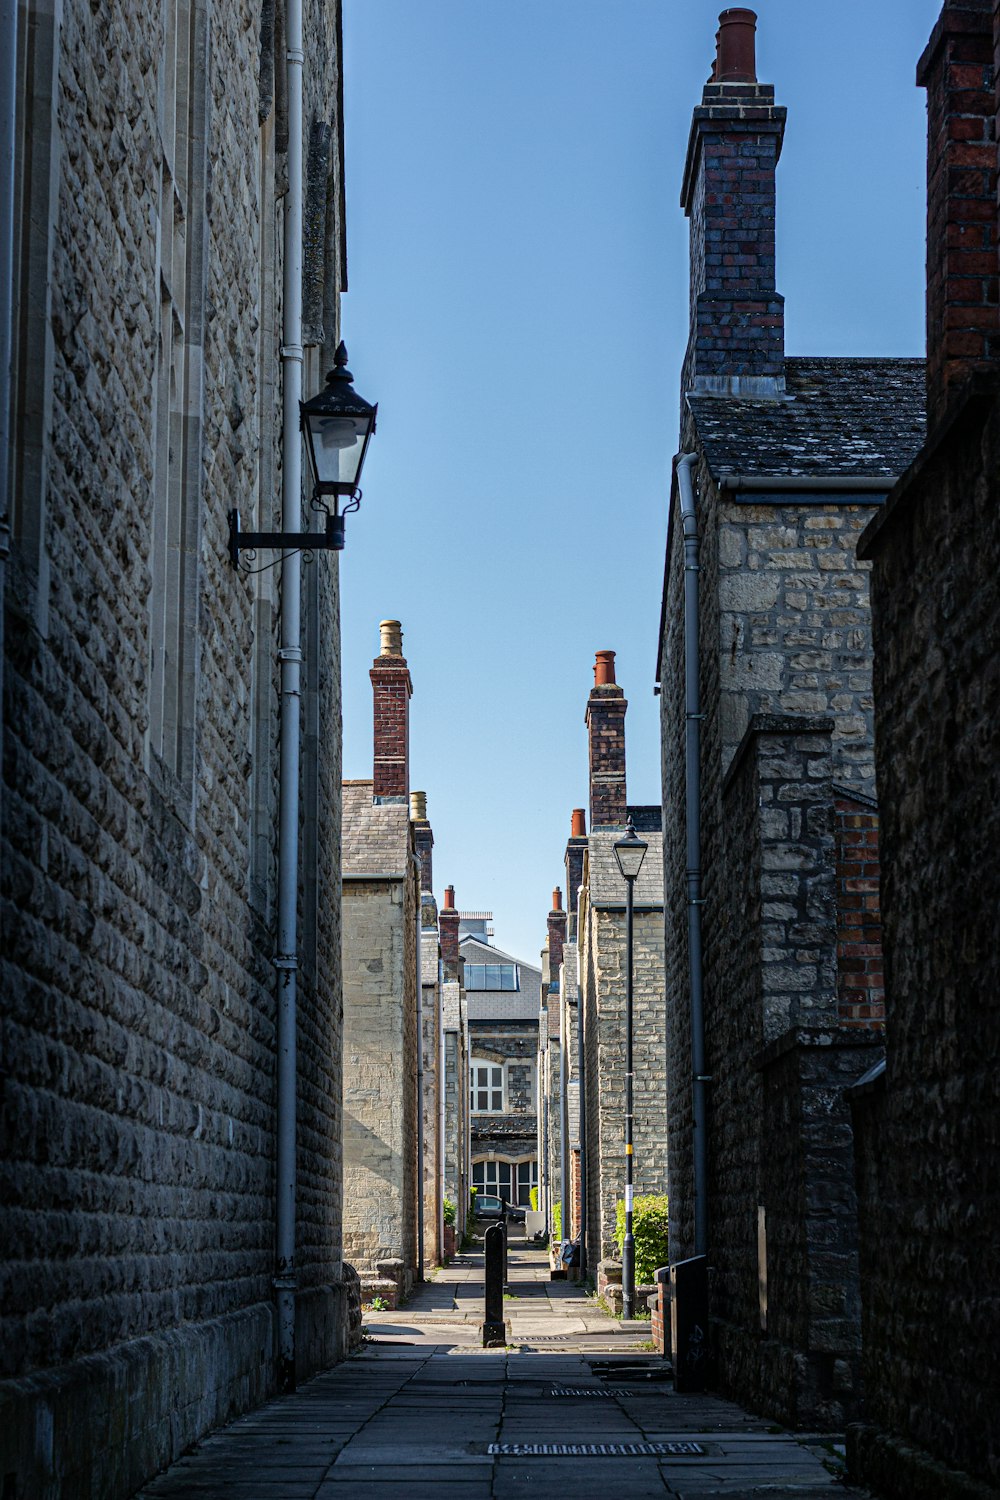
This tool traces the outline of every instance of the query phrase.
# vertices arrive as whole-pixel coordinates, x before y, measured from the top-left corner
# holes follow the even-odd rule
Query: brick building
[[[661,693],[670,1166],[671,1259],[708,1253],[712,1342],[720,1385],[750,1405],[793,1423],[836,1426],[857,1409],[860,1369],[860,1300],[850,1118],[842,1090],[879,1055],[883,1001],[878,905],[878,808],[875,794],[868,563],[857,560],[856,541],[923,438],[923,363],[917,360],[793,358],[784,353],[783,302],[775,287],[776,172],[786,115],[754,71],[754,13],[738,8],[721,16],[716,66],[693,118],[681,193],[691,235],[691,333],[682,376],[681,458],[676,466],[669,513],[658,678]]]
[[[927,398],[930,425],[926,444],[860,539],[859,552],[872,566],[877,773],[880,806],[886,984],[886,1063],[852,1092],[860,1200],[865,1402],[864,1424],[849,1430],[850,1465],[859,1478],[898,1499],[1000,1495],[1000,1356],[996,1334],[1000,1321],[1000,1200],[995,1163],[1000,1123],[995,1061],[1000,1047],[1000,962],[997,945],[1000,731],[1000,604],[993,542],[1000,544],[1000,316],[998,312],[997,120],[1000,7],[991,0],[966,0],[945,6],[917,70],[928,99]]]
[[[664,1192],[667,1172],[667,1080],[664,1067],[665,1006],[663,956],[663,906],[659,808],[628,806],[626,792],[625,720],[628,703],[615,679],[614,651],[600,651],[596,657],[593,686],[586,709],[589,756],[590,833],[582,834],[582,820],[574,816],[574,834],[566,850],[567,884],[577,937],[578,987],[584,1034],[584,1109],[587,1263],[593,1273],[602,1261],[620,1259],[615,1239],[616,1203],[624,1197],[625,1161],[624,1151],[626,935],[626,888],[614,854],[614,842],[624,836],[629,815],[649,846],[634,891],[634,1181],[636,1194]]]
[[[280,201],[301,196],[289,177],[289,90],[272,7],[117,5],[19,5],[14,362],[9,386],[11,538],[4,588],[2,883],[3,1078],[0,1463],[5,1493],[123,1497],[207,1431],[345,1351],[355,1281],[341,1265],[340,712],[337,561],[327,554],[302,574],[300,913],[290,952],[275,939],[279,598],[276,571],[236,572],[227,559],[227,511],[236,504],[264,530],[276,524],[281,481],[300,459],[297,433],[282,454],[282,388],[299,377],[280,361],[283,343],[301,347],[303,393],[316,392],[333,361],[345,277],[340,105],[340,4],[305,8],[303,145],[310,188],[303,233],[282,244]],[[298,990],[295,1256],[276,1263],[277,1023],[291,986]],[[281,265],[294,268],[303,249],[303,328],[283,301]]]
[[[374,763],[373,780],[343,782],[343,944],[344,1026],[343,1083],[344,1115],[344,1252],[360,1274],[364,1293],[394,1299],[407,1295],[417,1274],[421,1169],[418,1165],[418,1047],[424,1045],[417,1026],[418,992],[424,988],[421,922],[423,868],[417,857],[409,794],[409,703],[412,687],[398,620],[380,623],[381,649],[370,672],[373,687]]]
[[[512,1203],[530,1206],[530,1190],[539,1184],[538,1142],[538,1051],[542,970],[520,961],[491,943],[491,913],[460,913],[459,950],[464,966],[464,984],[468,1018],[471,1184],[481,1192],[498,1194]]]

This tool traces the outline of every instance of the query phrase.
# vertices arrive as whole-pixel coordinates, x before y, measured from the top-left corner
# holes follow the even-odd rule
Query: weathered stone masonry
[[[927,444],[860,541],[861,554],[871,562],[886,995],[886,1068],[852,1093],[858,1160],[866,1392],[864,1423],[848,1432],[853,1473],[895,1499],[1000,1495],[1000,1443],[996,1394],[1000,1386],[1000,1270],[997,1259],[1000,1195],[995,1164],[1000,1137],[996,1060],[1000,1045],[1000,964],[997,945],[1000,742],[1000,607],[995,564],[1000,538],[1000,354],[995,333],[998,263],[997,76],[990,63],[1000,60],[1000,7],[992,0],[945,5],[919,66],[918,81],[928,90],[928,408],[935,418]]]
[[[238,496],[268,524],[279,479],[276,379],[280,270],[274,210],[286,125],[262,91],[263,16],[240,3],[170,8],[187,41],[169,56],[158,11],[140,6],[95,8],[69,1],[57,13],[29,4],[18,154],[18,366],[14,375],[15,517],[7,606],[3,770],[4,1096],[0,1474],[15,1476],[19,1494],[123,1496],[207,1430],[269,1394],[275,1377],[272,1327],[275,977],[271,962],[274,662],[269,588],[233,574],[226,556],[226,512]],[[306,688],[322,726],[313,776],[305,765],[303,823],[317,833],[304,855],[298,1055],[300,1061],[297,1346],[302,1375],[342,1353],[349,1320],[340,1249],[339,692],[336,566],[325,560],[306,611]],[[306,129],[324,120],[335,136],[321,190],[329,224],[318,251],[325,320],[311,338],[336,346],[340,263],[338,73],[339,6],[307,6]],[[318,384],[323,351],[307,350],[306,390]],[[172,144],[190,133],[188,158]]]

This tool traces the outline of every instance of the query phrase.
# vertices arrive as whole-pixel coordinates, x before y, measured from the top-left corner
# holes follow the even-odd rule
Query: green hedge
[[[561,1242],[562,1238],[561,1202],[557,1202],[553,1207],[553,1216],[554,1238],[557,1242]]]
[[[456,1206],[447,1196],[443,1201],[443,1220],[446,1225],[455,1225],[456,1221]]]
[[[635,1244],[635,1275],[637,1284],[652,1284],[656,1269],[668,1264],[668,1200],[666,1194],[635,1195],[633,1206],[633,1233]],[[625,1206],[623,1200],[616,1204],[616,1239],[620,1255],[623,1250],[625,1231]]]

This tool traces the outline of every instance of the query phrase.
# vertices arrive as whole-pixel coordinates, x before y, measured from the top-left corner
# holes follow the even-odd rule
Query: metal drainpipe
[[[708,1237],[707,1190],[707,1085],[710,1080],[705,1071],[701,913],[703,901],[702,888],[700,808],[700,755],[702,714],[700,698],[699,639],[700,548],[692,471],[698,459],[695,454],[682,455],[676,465],[684,550],[684,580],[686,845],[691,1041],[693,1140],[695,1210],[695,1255],[707,1255]]]
[[[10,537],[9,459],[10,455],[10,421],[12,389],[14,217],[14,182],[17,93],[17,0],[0,0],[0,385],[0,752],[2,756],[4,720],[3,715],[4,642],[3,633],[5,579]]]
[[[301,558],[297,552],[283,554],[281,567],[280,752],[277,932],[277,1138],[276,1183],[276,1272],[274,1280],[278,1313],[279,1385],[282,1390],[295,1389],[296,1078],[298,857],[301,646]],[[283,341],[281,351],[283,404],[282,473],[282,529],[288,533],[302,530],[300,409],[303,375],[302,320],[303,164],[303,41],[302,0],[288,0],[286,14],[286,65],[288,129],[288,183],[284,207]]]
[[[416,885],[415,950],[417,1051],[416,1081],[417,1085],[417,1156],[418,1160],[417,1181],[417,1279],[423,1282],[425,1253],[424,1192],[424,1082],[423,1037],[422,961],[421,895],[422,870],[419,858],[414,853],[413,858]]]

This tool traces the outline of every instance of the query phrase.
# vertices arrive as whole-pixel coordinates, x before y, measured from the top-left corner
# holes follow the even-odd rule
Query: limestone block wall
[[[416,1201],[418,1189],[416,1155],[416,980],[415,971],[416,905],[414,880],[355,879],[345,883],[343,913],[344,1030],[344,1255],[365,1279],[377,1275],[380,1263],[400,1261],[407,1286],[412,1281],[416,1262]]]
[[[999,416],[996,380],[984,381],[918,460],[863,543],[873,561],[878,765],[886,970],[886,1069],[883,1082],[858,1103],[867,1428],[855,1435],[857,1470],[888,1495],[972,1493],[955,1469],[994,1489],[1000,1488],[1000,1453],[994,1395],[1000,1380],[995,1330],[1000,1300],[996,1255],[1000,1194],[993,1163],[1000,1127],[995,1061],[1000,1043],[1000,961],[996,940],[1000,690],[995,645],[1000,629],[1000,603],[991,562],[998,539]]]
[[[587,1211],[588,1263],[594,1268],[601,1259],[620,1257],[615,1241],[616,1203],[624,1197],[624,1101],[626,924],[624,912],[596,910],[587,904],[583,962],[583,1001],[585,1012],[587,1148]],[[635,913],[634,924],[633,1028],[634,1080],[634,1177],[636,1193],[665,1192],[667,1181],[667,1075],[664,1063],[665,997],[663,983],[663,917],[658,911]]]
[[[441,1241],[439,1205],[442,1152],[439,1091],[441,1068],[441,1005],[440,986],[423,986],[423,1115],[424,1155],[420,1168],[421,1188],[423,1195],[425,1264],[439,1264],[443,1248]]]
[[[442,1008],[444,1031],[445,1104],[444,1117],[445,1194],[456,1206],[456,1230],[459,1243],[466,1224],[470,1185],[468,1171],[470,1135],[469,1098],[469,1060],[467,1023],[464,1016],[464,999],[460,984],[453,980],[445,980],[442,986]]]
[[[831,779],[837,783],[873,795],[874,751],[868,564],[855,558],[856,537],[874,511],[869,507],[742,505],[720,493],[703,459],[695,470],[701,551],[700,684],[703,712],[702,747],[703,931],[707,966],[721,961],[713,953],[728,926],[730,889],[721,874],[727,831],[722,779],[754,714],[798,714],[831,720]],[[678,1256],[693,1253],[689,1006],[685,824],[683,606],[683,548],[675,515],[667,566],[661,675],[666,955],[671,1130],[671,1228]],[[689,424],[684,446],[695,449],[697,434]]]
[[[227,510],[237,502],[267,518],[280,483],[277,376],[280,264],[275,198],[284,158],[261,74],[267,18],[241,2],[170,7],[190,30],[178,53],[191,85],[178,88],[157,7],[28,4],[18,149],[18,363],[14,375],[15,516],[5,624],[2,868],[4,1110],[0,1469],[19,1494],[124,1496],[207,1431],[273,1390],[275,976],[272,961],[275,720],[272,585],[234,574],[225,552]],[[350,1288],[342,1278],[340,1241],[339,662],[337,567],[318,563],[317,608],[307,620],[307,674],[321,725],[302,811],[315,836],[303,890],[302,933],[312,958],[301,974],[297,1261],[299,1374],[305,1374],[343,1353]],[[308,7],[308,129],[318,110],[336,130],[338,7]],[[324,269],[325,338],[337,335],[337,232]],[[193,135],[186,172],[165,142],[181,126]],[[184,400],[171,408],[172,375]]]
[[[725,782],[726,874],[741,885],[717,964],[706,972],[707,1069],[713,1078],[710,1165],[711,1317],[720,1383],[745,1402],[796,1425],[837,1428],[856,1413],[860,1394],[860,1299],[851,1125],[844,1091],[880,1054],[881,1032],[841,1023],[838,995],[838,914],[834,860],[835,796],[830,780],[831,721],[770,715],[754,718]]]

